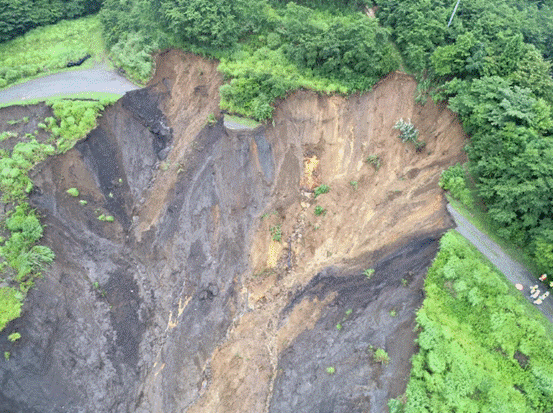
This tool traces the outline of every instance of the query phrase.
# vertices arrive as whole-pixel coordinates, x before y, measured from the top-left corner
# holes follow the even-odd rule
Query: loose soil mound
[[[304,91],[294,93],[277,107],[274,123],[249,131],[226,131],[217,108],[220,79],[215,63],[174,50],[158,55],[156,76],[147,89],[131,92],[105,113],[98,128],[72,151],[43,163],[34,173],[38,188],[31,199],[47,219],[46,242],[54,248],[58,259],[30,295],[24,315],[0,334],[0,343],[14,329],[24,337],[11,349],[12,359],[0,367],[0,411],[193,412],[384,412],[387,399],[403,393],[414,347],[414,312],[421,303],[424,272],[435,254],[438,236],[451,225],[438,184],[440,171],[463,158],[464,134],[454,115],[443,106],[414,104],[415,80],[401,73],[389,75],[371,93],[349,97],[327,97]],[[400,117],[411,119],[428,145],[421,153],[399,140],[393,126]],[[383,347],[391,357],[388,365],[374,361],[374,349]],[[76,186],[88,204],[84,207],[64,190]],[[327,184],[331,191],[315,198],[313,190],[318,185]],[[115,216],[114,224],[97,220],[100,211]],[[378,169],[364,162],[371,155],[381,161]],[[214,126],[205,124],[211,112],[220,120]],[[370,280],[363,271],[370,268],[375,270]],[[316,205],[327,212],[314,215]]]

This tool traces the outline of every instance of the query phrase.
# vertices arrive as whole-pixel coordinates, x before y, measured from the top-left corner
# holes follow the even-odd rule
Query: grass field
[[[93,57],[83,64],[81,68],[91,67],[96,62],[105,58],[105,47],[103,42],[101,24],[97,16],[90,16],[82,19],[62,21],[56,24],[37,28],[16,39],[0,44],[0,89],[37,77],[65,70],[68,62],[77,60],[89,54]]]
[[[77,100],[93,100],[97,101],[106,100],[114,102],[119,99],[121,95],[113,93],[95,92],[80,92],[82,93],[68,94],[62,94],[45,98],[41,98],[24,100],[8,102],[3,104],[0,104],[0,108],[11,106],[24,106],[37,104],[37,103],[46,101],[47,102],[54,102],[58,100],[70,99]]]

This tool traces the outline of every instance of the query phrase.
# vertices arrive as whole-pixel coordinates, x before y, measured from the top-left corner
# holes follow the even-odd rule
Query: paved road
[[[0,104],[22,100],[51,97],[57,95],[84,92],[99,92],[114,93],[122,95],[131,90],[140,88],[106,66],[99,65],[91,69],[68,71],[51,75],[28,81],[0,91]]]
[[[529,295],[530,286],[537,284],[541,286],[541,283],[524,267],[502,251],[501,247],[494,242],[485,234],[480,231],[449,204],[448,203],[447,208],[457,224],[456,230],[467,239],[498,268],[506,277],[510,281],[514,284],[519,283],[523,285],[524,289],[521,293],[530,300]],[[548,319],[553,323],[553,297],[549,296],[541,305],[537,306]],[[541,287],[542,293],[545,291],[545,287]]]

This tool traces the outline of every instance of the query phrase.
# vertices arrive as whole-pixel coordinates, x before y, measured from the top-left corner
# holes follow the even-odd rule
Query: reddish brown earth
[[[31,199],[48,224],[44,241],[54,248],[58,259],[28,298],[23,317],[12,324],[23,336],[9,363],[0,366],[0,411],[51,412],[383,412],[388,399],[403,394],[415,345],[415,311],[422,304],[424,275],[436,252],[439,235],[452,225],[438,181],[442,169],[463,159],[465,136],[456,117],[442,105],[418,105],[413,100],[416,84],[412,77],[397,72],[382,80],[370,93],[346,97],[321,95],[299,90],[278,105],[272,123],[251,131],[227,131],[221,123],[205,126],[210,112],[220,118],[218,88],[223,83],[214,62],[173,50],[157,56],[156,75],[146,90],[131,92],[104,113],[95,132],[66,154],[49,160],[34,171],[37,188]],[[399,118],[410,119],[427,145],[421,153],[399,139],[393,126]],[[64,192],[76,186],[89,204],[85,208]],[[384,348],[390,356],[389,365],[376,362],[372,356],[376,348]],[[116,216],[115,224],[96,220],[95,209]],[[323,183],[331,190],[315,198],[312,190]],[[364,161],[373,154],[382,162],[378,170]],[[271,228],[281,228],[281,242],[272,240]],[[6,110],[0,111],[2,122],[17,115]],[[369,268],[376,270],[369,280],[363,273]],[[315,206],[327,211],[317,217]]]

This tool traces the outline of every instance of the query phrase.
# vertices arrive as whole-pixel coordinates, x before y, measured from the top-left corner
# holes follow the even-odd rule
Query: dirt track
[[[205,126],[210,113],[220,118],[218,88],[223,83],[214,62],[173,50],[159,55],[156,75],[148,89],[130,92],[104,114],[97,129],[76,148],[39,166],[33,173],[37,188],[30,199],[46,219],[45,241],[54,247],[58,260],[30,294],[23,316],[0,335],[2,344],[13,327],[24,337],[11,347],[0,345],[0,351],[12,351],[10,363],[0,364],[0,409],[15,412],[234,412],[385,412],[387,400],[403,393],[410,368],[415,310],[422,302],[422,279],[436,251],[439,235],[452,226],[438,181],[442,169],[463,159],[464,133],[454,114],[429,102],[425,107],[414,104],[415,80],[398,72],[384,79],[371,93],[344,98],[299,91],[280,104],[275,113],[275,123],[252,131],[226,131],[221,118],[215,125]],[[393,126],[400,117],[413,119],[427,145],[422,154],[400,141]],[[384,348],[392,359],[387,367],[373,361],[371,346]],[[75,186],[88,203],[85,208],[64,191]],[[23,107],[30,129],[39,121],[39,113]],[[323,182],[331,187],[328,193],[315,198],[312,189]],[[0,121],[23,117],[13,109],[0,112]],[[97,210],[116,216],[114,224],[98,221]],[[364,161],[371,155],[379,156],[380,168],[375,168]],[[277,226],[283,235],[278,243],[271,234]],[[376,271],[370,280],[362,273],[370,267]],[[325,369],[332,365],[337,370],[330,376]],[[327,211],[316,216],[316,205]]]

